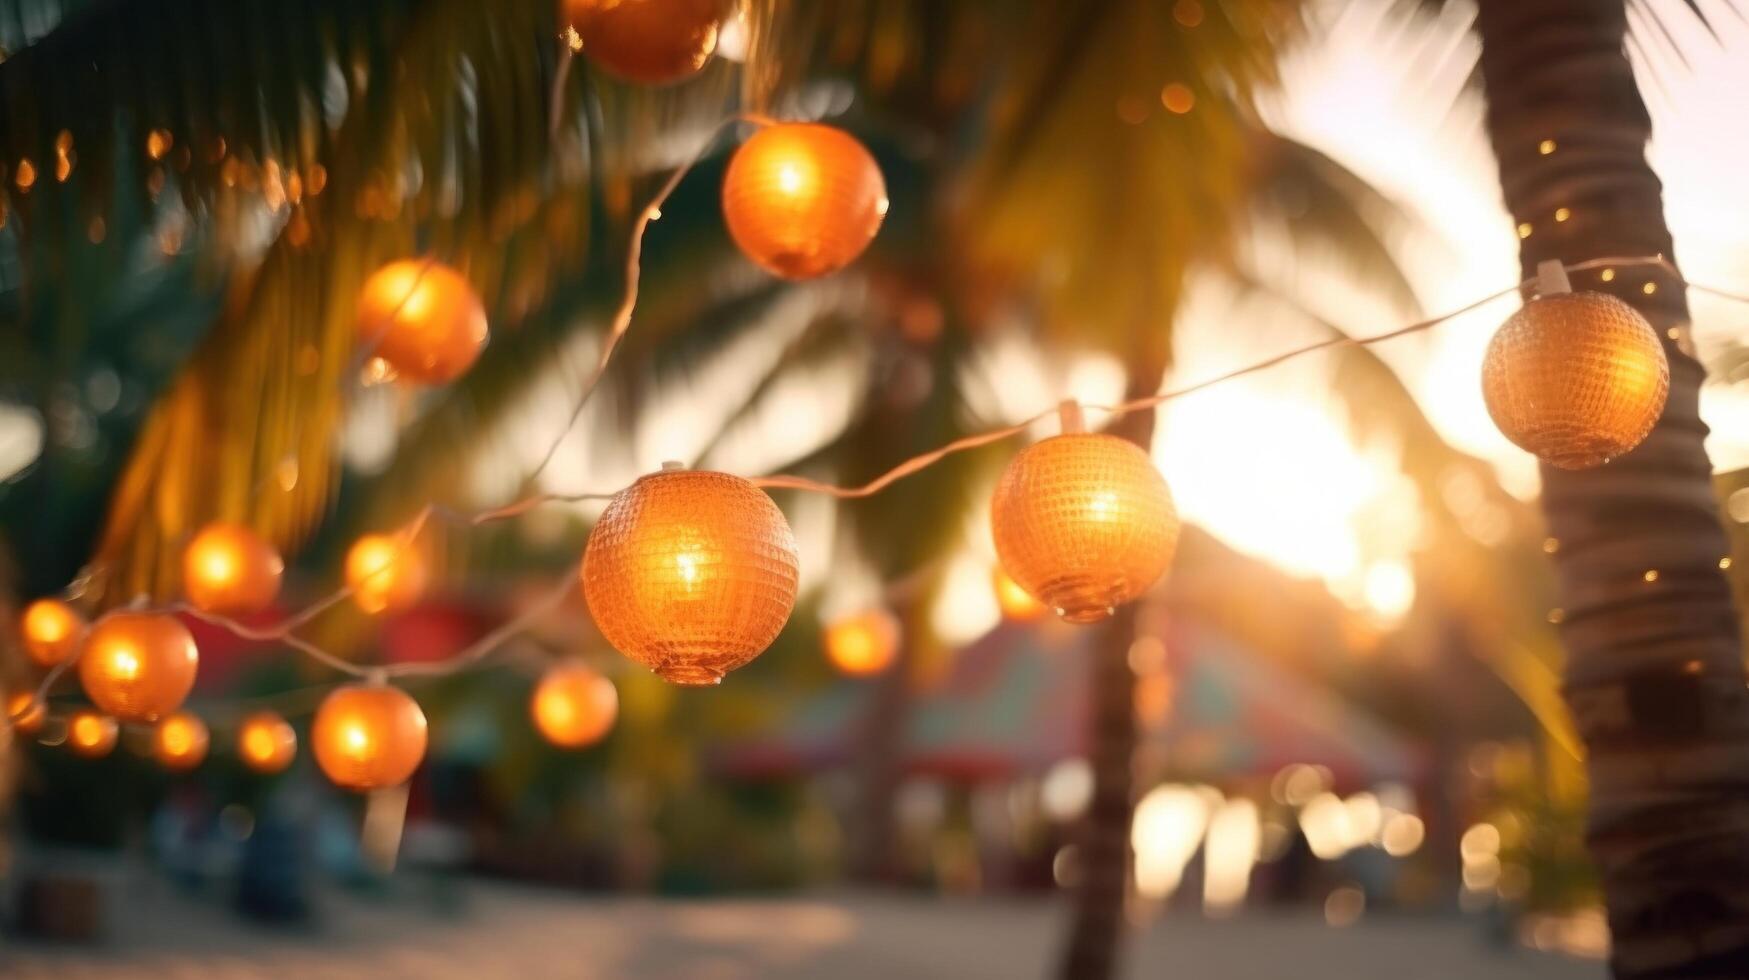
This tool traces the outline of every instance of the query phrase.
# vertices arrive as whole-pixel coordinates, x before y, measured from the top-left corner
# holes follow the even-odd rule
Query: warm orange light
[[[187,771],[196,768],[206,757],[210,740],[209,728],[199,717],[187,712],[178,712],[163,719],[154,730],[153,754],[163,766],[173,771]]]
[[[722,473],[670,469],[644,477],[615,496],[589,536],[583,568],[585,596],[597,626],[613,647],[673,683],[692,685],[716,685],[727,672],[752,660],[776,638],[793,609],[798,581],[798,549],[789,525],[770,497],[742,478]]]
[[[824,124],[770,124],[757,131],[733,154],[723,182],[723,207],[728,229],[742,253],[772,273],[786,279],[809,279],[836,271],[857,258],[878,232],[888,207],[884,179],[873,158],[860,142],[844,131]]]
[[[278,594],[285,565],[277,549],[248,527],[228,522],[215,522],[205,526],[192,540],[185,551],[183,565],[184,589],[192,605],[208,612],[230,615],[255,612],[269,607]]]
[[[1045,605],[1029,593],[999,565],[992,569],[993,588],[1000,609],[1004,617],[1014,621],[1025,622],[1037,619],[1046,611]]]
[[[191,690],[198,666],[198,652],[190,632],[174,617],[153,613],[114,612],[99,620],[91,631],[79,664],[80,678],[87,695],[103,711],[125,721],[150,721],[177,710]]]
[[[897,619],[885,609],[875,608],[834,621],[825,630],[825,645],[829,660],[842,672],[851,676],[867,676],[881,673],[891,664],[897,654],[900,640],[900,625]]]
[[[611,728],[617,718],[618,694],[612,682],[585,664],[570,663],[553,666],[543,676],[531,697],[530,712],[536,728],[549,741],[564,748],[581,748],[598,742]]]
[[[455,270],[434,261],[418,259],[391,262],[373,273],[362,290],[357,313],[357,332],[360,343],[392,367],[399,377],[416,383],[443,384],[457,379],[471,367],[489,338],[485,308],[467,279]]]
[[[561,22],[573,26],[582,40],[582,51],[596,66],[622,79],[643,84],[667,84],[689,77],[702,69],[716,49],[720,22],[726,13],[724,0],[560,0]]]
[[[426,718],[415,700],[395,687],[375,684],[352,684],[334,689],[320,705],[313,723],[311,738],[316,761],[328,778],[341,787],[358,791],[367,791],[399,785],[409,779],[424,757],[428,739]]]
[[[6,701],[6,708],[14,729],[19,735],[32,736],[41,730],[47,718],[46,707],[29,691],[18,691],[9,696]]]
[[[1107,617],[1118,605],[1140,596],[1167,570],[1176,545],[1179,523],[1168,487],[1146,452],[1126,440],[1103,434],[1074,432],[1042,440],[1019,453],[1002,474],[992,501],[992,527],[996,548],[1004,568],[1025,590],[1043,601],[1070,623],[1091,623]]]
[[[1637,310],[1613,296],[1594,291],[1549,294],[1532,300],[1506,320],[1489,345],[1484,360],[1483,391],[1489,413],[1507,439],[1552,465],[1566,470],[1596,467],[1633,449],[1646,438],[1662,413],[1668,392],[1669,365],[1655,330]]]
[[[73,752],[81,757],[94,759],[106,756],[114,749],[118,735],[118,726],[115,719],[89,709],[78,709],[69,716],[67,743]]]
[[[238,730],[237,747],[239,755],[246,766],[257,773],[270,774],[281,772],[289,766],[295,757],[297,740],[295,731],[282,717],[271,711],[260,711],[245,717]]]
[[[406,608],[416,602],[423,593],[427,583],[427,571],[423,556],[416,543],[401,535],[368,534],[359,538],[348,552],[345,565],[345,576],[356,603],[365,611],[373,614]]]
[[[41,666],[48,667],[64,661],[78,649],[86,631],[86,624],[82,616],[68,603],[56,598],[43,598],[30,603],[22,615],[21,630],[24,646],[31,659]]]

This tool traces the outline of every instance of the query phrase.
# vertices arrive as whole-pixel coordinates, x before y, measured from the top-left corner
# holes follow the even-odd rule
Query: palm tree
[[[1741,976],[1749,971],[1749,825],[1742,808],[1749,777],[1749,708],[1737,614],[1723,568],[1729,550],[1718,516],[1697,404],[1703,373],[1687,341],[1688,312],[1683,284],[1673,270],[1605,270],[1584,276],[1576,287],[1611,292],[1641,310],[1664,338],[1671,369],[1669,402],[1663,417],[1641,448],[1602,468],[1577,473],[1543,468],[1543,506],[1554,542],[1566,648],[1565,695],[1588,752],[1591,800],[1588,844],[1601,872],[1614,940],[1614,969],[1621,978]],[[1661,186],[1643,154],[1651,125],[1624,48],[1629,20],[1624,0],[1481,0],[1475,28],[1482,41],[1481,73],[1488,104],[1487,127],[1499,164],[1504,198],[1522,237],[1521,262],[1527,274],[1542,260],[1575,261],[1613,255],[1674,254],[1662,213]]]

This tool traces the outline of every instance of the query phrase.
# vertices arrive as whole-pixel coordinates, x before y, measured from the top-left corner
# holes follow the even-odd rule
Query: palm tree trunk
[[[1124,605],[1101,627],[1093,651],[1090,728],[1090,760],[1095,783],[1077,846],[1078,881],[1071,929],[1058,974],[1064,980],[1108,980],[1116,974],[1122,948],[1125,904],[1131,864],[1130,836],[1133,813],[1133,759],[1136,741],[1134,706],[1135,676],[1129,664],[1129,650],[1135,638],[1138,602]],[[1155,426],[1155,412],[1143,410],[1116,420],[1108,431],[1150,449]]]
[[[1543,498],[1562,599],[1566,697],[1587,747],[1591,797],[1587,842],[1602,877],[1613,937],[1615,975],[1626,978],[1749,976],[1749,706],[1736,612],[1720,564],[1728,548],[1718,517],[1697,403],[1704,370],[1686,351],[1688,314],[1682,283],[1662,270],[1622,269],[1606,280],[1596,271],[1575,278],[1575,288],[1609,291],[1639,308],[1664,337],[1671,367],[1669,405],[1644,446],[1597,471],[1566,472],[1543,468]],[[1489,128],[1507,205],[1524,236],[1520,255],[1527,277],[1540,260],[1673,253],[1661,205],[1661,185],[1643,155],[1651,125],[1623,47],[1627,22],[1623,0],[1480,0],[1478,21]]]

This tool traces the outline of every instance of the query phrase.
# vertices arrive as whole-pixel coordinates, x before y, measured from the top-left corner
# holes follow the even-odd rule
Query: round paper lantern
[[[295,730],[279,715],[271,711],[261,711],[250,714],[243,719],[237,734],[237,751],[244,764],[252,771],[263,774],[273,774],[285,770],[295,758],[297,740]]]
[[[575,28],[582,41],[582,53],[603,70],[626,81],[655,85],[673,83],[700,71],[716,49],[720,22],[726,13],[723,0],[561,0],[561,19]]]
[[[83,617],[69,604],[57,598],[43,598],[30,603],[26,608],[21,619],[21,630],[24,647],[30,658],[40,666],[51,667],[65,660],[77,651],[87,629]]]
[[[365,611],[373,614],[406,608],[419,600],[427,584],[427,571],[422,553],[416,543],[398,535],[368,534],[359,538],[347,553],[344,575],[356,603]]]
[[[543,676],[531,697],[530,712],[536,728],[550,743],[567,748],[581,748],[597,742],[610,730],[616,719],[618,710],[618,694],[612,682],[585,664],[569,663],[552,667]]]
[[[191,541],[184,553],[183,568],[184,590],[193,605],[207,612],[229,615],[252,613],[267,608],[278,595],[284,564],[278,550],[248,527],[230,522],[214,522],[204,527]]]
[[[1597,291],[1548,294],[1530,301],[1508,318],[1487,347],[1483,372],[1483,392],[1490,415],[1507,439],[1555,467],[1572,470],[1596,467],[1631,450],[1644,440],[1662,413],[1668,391],[1669,366],[1656,331],[1636,309],[1614,297]]]
[[[860,142],[841,129],[821,124],[791,123],[763,126],[736,150],[726,171],[723,188],[723,208],[728,228],[739,249],[759,266],[785,279],[808,279],[834,272],[857,258],[876,235],[888,208],[884,179],[874,159]]]
[[[421,763],[428,745],[427,718],[413,698],[397,688],[379,684],[354,684],[338,687],[324,699],[313,721],[311,740],[317,763],[330,780],[343,788],[363,792],[399,785],[407,781]]]
[[[992,501],[992,526],[996,548],[1004,568],[1021,587],[1044,602],[1070,623],[1092,623],[1111,615],[1117,605],[1138,597],[1166,571],[1175,548],[1180,524],[1167,485],[1147,454],[1131,442],[1105,434],[1073,432],[1040,441],[1019,453],[1002,473]]]
[[[357,332],[361,343],[390,366],[403,379],[422,384],[445,384],[463,375],[477,359],[489,336],[485,308],[467,279],[453,269],[434,261],[420,259],[394,261],[377,270],[365,283],[357,310]]]
[[[999,565],[992,570],[993,587],[999,607],[1004,617],[1014,621],[1025,622],[1037,619],[1046,611],[1045,605],[1025,590]]]
[[[877,608],[831,622],[824,633],[827,656],[836,668],[849,676],[867,676],[880,673],[891,664],[897,653],[900,640],[900,623],[889,611]]]
[[[154,732],[153,751],[156,758],[165,768],[180,772],[195,769],[206,757],[210,740],[209,728],[199,717],[187,712],[178,712],[165,717],[157,726]]]
[[[99,620],[91,631],[79,663],[80,679],[87,694],[100,710],[125,721],[152,721],[179,708],[194,684],[199,655],[192,636],[177,618],[154,613],[114,612]]]
[[[611,646],[670,682],[689,685],[716,685],[727,672],[752,660],[776,638],[793,609],[798,582],[798,549],[789,525],[770,497],[742,478],[722,473],[684,470],[672,463],[663,472],[647,475],[615,496],[589,536],[583,567],[585,598],[596,624]]]
[[[118,735],[118,725],[114,719],[91,709],[78,709],[68,717],[67,744],[75,754],[85,758],[95,759],[107,756],[114,748]]]
[[[19,735],[29,736],[37,734],[42,728],[47,718],[46,707],[29,691],[18,691],[9,696],[6,701],[6,709],[14,729]]]

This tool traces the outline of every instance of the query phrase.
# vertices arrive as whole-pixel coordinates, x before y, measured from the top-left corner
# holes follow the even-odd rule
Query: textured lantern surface
[[[818,124],[772,124],[759,129],[736,150],[725,173],[722,204],[728,228],[739,249],[760,266],[785,279],[810,279],[838,270],[858,257],[878,232],[888,207],[884,179],[874,159],[860,142],[839,128]]]
[[[725,13],[724,0],[561,0],[561,18],[575,28],[583,42],[582,53],[603,70],[625,80],[643,84],[667,84],[689,77],[703,68],[717,47],[720,23]]]
[[[45,598],[34,601],[27,606],[21,619],[21,633],[25,648],[31,659],[39,665],[49,667],[64,661],[78,649],[86,630],[86,624],[82,616],[69,604],[59,599]]]
[[[241,723],[237,737],[237,751],[245,765],[254,772],[268,774],[281,772],[289,766],[295,757],[297,740],[295,730],[279,715],[269,710],[249,714]]]
[[[556,745],[568,748],[581,748],[597,742],[608,732],[616,720],[618,709],[618,694],[612,682],[585,664],[571,663],[551,667],[543,676],[531,697],[530,710],[533,721],[544,738]]]
[[[900,627],[896,618],[884,609],[875,608],[834,621],[827,628],[825,635],[826,651],[829,659],[837,669],[850,676],[867,676],[880,673],[891,664],[897,652],[900,639]]]
[[[211,738],[208,727],[198,716],[185,712],[177,712],[163,719],[154,730],[153,752],[160,764],[173,771],[185,771],[194,769],[205,759]]]
[[[1483,372],[1483,391],[1488,411],[1502,433],[1515,444],[1558,468],[1577,470],[1600,465],[1631,450],[1646,438],[1662,412],[1668,392],[1669,364],[1655,329],[1630,304],[1598,291],[1549,294],[1530,301],[1506,320],[1487,347]]]
[[[670,682],[692,685],[717,684],[726,673],[752,660],[776,638],[793,610],[798,582],[798,549],[787,520],[768,496],[744,479],[723,473],[671,469],[644,477],[615,496],[590,534],[583,564],[584,589],[589,609],[604,638],[618,650]]]
[[[446,384],[465,373],[478,357],[489,336],[485,308],[467,279],[455,270],[431,260],[399,260],[383,266],[366,280],[357,309],[357,331],[360,342],[404,379],[423,384]]]
[[[427,572],[423,556],[416,543],[398,535],[368,534],[360,537],[348,551],[345,566],[345,576],[356,603],[365,611],[372,614],[405,608],[416,602],[423,593],[427,582]]]
[[[118,726],[115,719],[89,709],[78,709],[69,716],[68,723],[67,743],[74,753],[85,758],[101,758],[108,755],[114,748],[118,735]]]
[[[1038,619],[1046,610],[1045,605],[1029,593],[1002,568],[998,565],[992,571],[992,581],[998,605],[1004,617],[1015,621],[1024,622]]]
[[[426,717],[414,699],[399,689],[384,685],[357,684],[341,686],[330,693],[319,707],[312,726],[311,739],[316,761],[330,780],[341,787],[357,791],[368,791],[402,784],[409,779],[424,757],[428,738]]]
[[[1120,604],[1138,597],[1166,571],[1175,548],[1180,524],[1167,485],[1146,452],[1129,442],[1110,435],[1080,432],[1048,438],[1025,449],[1012,460],[1000,478],[992,503],[992,530],[1001,564],[1017,583],[1073,623],[1090,623],[1105,618]]]
[[[203,528],[189,544],[184,553],[183,570],[184,590],[193,605],[208,612],[230,615],[257,612],[269,606],[278,595],[285,563],[276,549],[248,527],[228,522],[214,522]]]
[[[150,613],[116,612],[101,618],[91,630],[79,666],[81,682],[89,698],[103,711],[125,721],[150,721],[176,710],[183,703],[194,683],[199,657],[193,638],[181,622],[171,616]]]
[[[15,731],[26,736],[34,735],[42,729],[47,717],[46,709],[42,702],[36,699],[33,693],[28,691],[19,691],[9,696],[6,701],[7,712]]]

